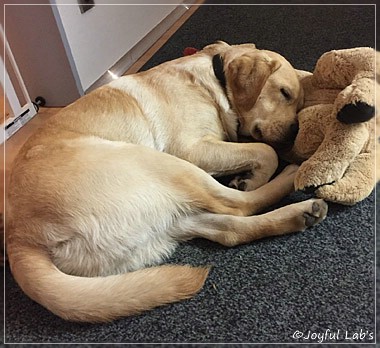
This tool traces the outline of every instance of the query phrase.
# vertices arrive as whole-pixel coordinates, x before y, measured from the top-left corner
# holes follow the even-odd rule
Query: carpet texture
[[[5,340],[9,343],[54,342],[99,343],[162,342],[215,343],[317,343],[320,335],[330,331],[325,343],[353,343],[374,342],[370,335],[375,335],[375,192],[352,208],[330,203],[328,217],[323,223],[304,232],[264,240],[230,249],[205,240],[197,240],[181,245],[167,262],[196,265],[212,265],[212,270],[202,291],[192,299],[162,307],[138,316],[121,319],[111,323],[95,325],[70,323],[60,319],[24,295],[11,276],[8,265],[4,268],[6,293]],[[251,42],[262,48],[276,51],[284,55],[298,69],[312,70],[318,57],[327,50],[363,46],[375,47],[375,6],[289,6],[241,5],[215,6],[203,5],[141,70],[147,69],[167,60],[179,57],[186,46],[201,47],[220,39],[233,44]],[[312,196],[295,192],[276,206],[305,199]]]

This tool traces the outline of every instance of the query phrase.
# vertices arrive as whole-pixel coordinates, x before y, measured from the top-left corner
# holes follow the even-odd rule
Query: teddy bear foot
[[[320,185],[318,185],[308,186],[299,191],[305,192],[303,193],[307,194],[311,194],[315,193],[315,191],[322,187],[326,185],[331,185],[335,183],[335,181],[332,181],[332,182]]]
[[[343,123],[350,124],[361,122],[365,122],[369,120],[374,116],[375,112],[375,108],[372,106],[364,102],[358,101],[358,102],[345,105],[337,114],[337,119]]]
[[[326,160],[313,156],[302,163],[296,175],[294,183],[295,189],[297,191],[302,191],[306,190],[305,193],[311,193],[316,190],[320,187],[328,185],[331,185],[342,177],[346,169],[344,166],[345,162],[332,164],[331,159]]]
[[[347,186],[340,182],[330,185],[325,185],[319,188],[315,192],[316,196],[325,200],[328,201],[344,205],[353,205],[359,202],[367,197],[372,191],[371,186],[365,187],[347,188]]]

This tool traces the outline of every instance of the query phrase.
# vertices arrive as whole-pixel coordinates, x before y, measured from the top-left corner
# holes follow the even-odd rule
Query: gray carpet
[[[304,232],[281,237],[264,239],[251,244],[229,249],[205,240],[196,240],[182,245],[167,262],[197,265],[212,265],[212,271],[202,291],[192,299],[159,308],[138,316],[121,319],[109,324],[90,325],[65,322],[26,297],[15,283],[7,265],[5,269],[6,295],[5,338],[8,343],[44,342],[121,343],[135,342],[242,343],[318,343],[317,334],[323,334],[328,330],[336,336],[325,343],[354,343],[373,342],[368,333],[375,333],[375,193],[352,208],[330,203],[328,217],[323,223]],[[327,50],[360,46],[375,46],[375,10],[373,6],[231,6],[202,6],[152,59],[142,69],[146,69],[166,60],[179,57],[186,46],[200,47],[219,39],[232,43],[253,42],[259,47],[280,52],[298,68],[312,70],[317,58]],[[295,192],[277,206],[307,198],[311,196]]]

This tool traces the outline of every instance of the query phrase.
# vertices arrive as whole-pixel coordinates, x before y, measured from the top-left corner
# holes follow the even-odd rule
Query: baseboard
[[[124,74],[149,48],[155,44],[159,38],[173,26],[175,22],[189,10],[188,6],[184,4],[179,5],[164,19],[130,50],[114,65],[109,70],[113,72],[115,75],[120,76]],[[107,71],[84,92],[87,93],[99,87],[112,81],[112,77]],[[185,2],[191,5],[196,1]]]
[[[0,144],[4,143],[7,140],[12,136],[19,130],[37,114],[36,110],[32,103],[30,103],[24,107],[20,114],[13,118],[9,118],[2,126],[2,131],[0,134]]]

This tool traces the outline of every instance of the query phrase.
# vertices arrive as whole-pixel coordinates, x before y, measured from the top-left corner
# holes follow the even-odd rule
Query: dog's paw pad
[[[311,204],[308,210],[309,211],[304,212],[303,216],[305,220],[305,225],[306,227],[310,227],[320,222],[326,217],[328,209],[328,205],[327,204],[324,200],[320,199],[314,199],[316,200],[312,200]]]
[[[239,182],[240,180],[240,176],[235,177],[233,180],[232,180],[229,182],[228,187],[236,189],[238,189]]]
[[[250,172],[245,173],[245,174],[237,176],[232,180],[230,182],[228,185],[231,189],[232,188],[242,191],[249,191],[251,186],[250,183],[253,176],[254,175]]]
[[[237,189],[241,191],[245,191],[247,188],[247,183],[245,181],[241,181],[238,185]]]

